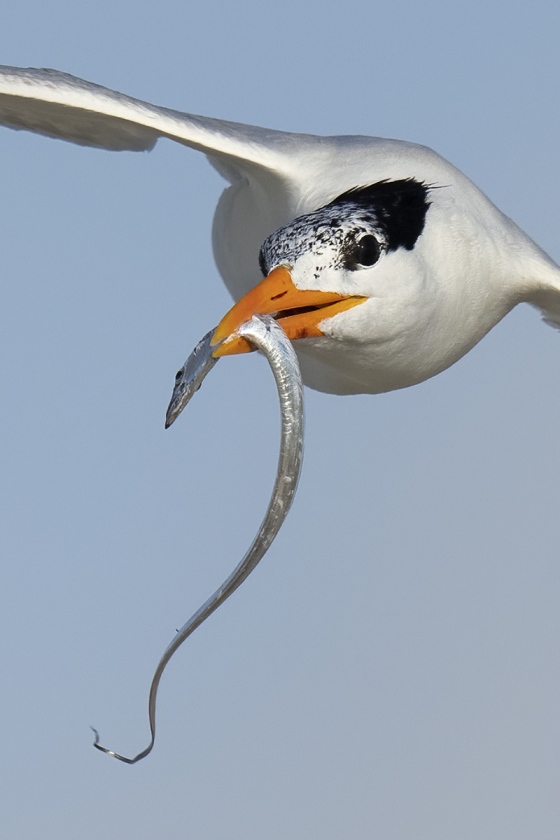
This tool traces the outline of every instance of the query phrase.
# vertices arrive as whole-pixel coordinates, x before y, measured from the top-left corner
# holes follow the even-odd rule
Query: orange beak
[[[289,269],[285,266],[279,266],[271,271],[267,277],[251,290],[229,310],[217,327],[212,338],[211,346],[217,346],[213,353],[213,357],[249,352],[255,349],[247,340],[236,335],[236,331],[254,315],[272,314],[291,340],[324,335],[318,325],[325,319],[349,309],[366,300],[364,296],[346,296],[331,292],[297,289],[292,280]]]

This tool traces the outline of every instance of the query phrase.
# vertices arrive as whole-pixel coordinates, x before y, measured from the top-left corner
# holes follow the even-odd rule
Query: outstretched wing
[[[261,242],[271,231],[290,220],[313,179],[310,169],[305,167],[307,153],[315,160],[323,139],[307,135],[293,134],[187,114],[147,103],[58,71],[44,69],[0,67],[0,124],[16,130],[27,130],[79,144],[110,150],[146,151],[151,149],[162,136],[205,153],[211,162],[232,185],[224,194],[218,206],[214,228],[214,249],[219,268],[231,292],[236,298],[258,280],[258,252]]]
[[[289,179],[294,162],[289,150],[295,139],[299,149],[305,141],[305,135],[297,135],[187,114],[153,105],[55,70],[0,66],[0,124],[15,129],[23,129],[83,145],[112,150],[144,151],[152,149],[159,137],[166,137],[221,159],[226,159],[241,172],[255,165]]]

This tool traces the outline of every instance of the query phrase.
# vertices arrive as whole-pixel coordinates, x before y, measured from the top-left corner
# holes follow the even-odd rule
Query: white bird
[[[0,124],[109,150],[149,150],[163,136],[203,152],[229,183],[217,205],[213,230],[214,256],[225,283],[237,303],[219,324],[215,336],[219,355],[251,349],[234,333],[253,314],[274,314],[296,345],[306,385],[333,393],[377,393],[416,384],[444,370],[467,352],[518,303],[527,302],[541,308],[546,322],[560,328],[560,268],[463,174],[431,149],[407,142],[359,136],[322,137],[281,132],[182,113],[152,105],[56,71],[0,67]],[[256,288],[260,269],[267,276]]]

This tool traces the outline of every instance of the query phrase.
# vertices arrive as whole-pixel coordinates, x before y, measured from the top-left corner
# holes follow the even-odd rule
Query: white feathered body
[[[430,149],[407,142],[366,137],[319,137],[273,131],[161,109],[56,71],[0,68],[0,125],[26,129],[82,144],[117,150],[148,150],[163,135],[207,154],[210,161],[229,182],[217,206],[213,228],[213,247],[217,266],[231,295],[238,300],[260,279],[258,253],[265,238],[298,217],[321,208],[346,191],[387,180],[415,179],[430,187],[425,227],[412,250],[398,249],[386,255],[366,282],[368,301],[325,322],[324,336],[297,341],[305,382],[313,387],[337,393],[376,392],[412,385],[438,373],[461,357],[518,303],[524,300],[542,307],[546,321],[560,326],[560,271],[556,265],[462,173]],[[351,294],[356,277],[339,277],[340,291]]]

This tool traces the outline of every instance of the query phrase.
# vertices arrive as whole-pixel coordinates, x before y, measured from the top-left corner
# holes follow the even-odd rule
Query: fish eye
[[[366,267],[374,265],[380,257],[380,246],[376,238],[370,234],[366,234],[356,243],[353,256],[357,264]]]
[[[183,375],[183,369],[179,369],[181,370],[178,370],[175,376],[175,381],[177,384]]]

